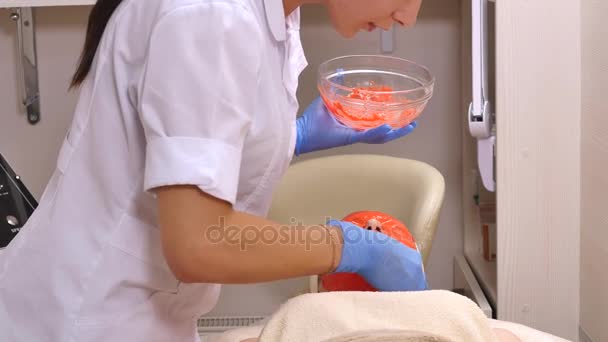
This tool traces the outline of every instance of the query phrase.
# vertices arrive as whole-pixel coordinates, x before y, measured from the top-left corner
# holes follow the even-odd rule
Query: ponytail
[[[91,67],[101,39],[108,21],[122,0],[97,0],[89,16],[85,42],[80,58],[79,64],[70,84],[70,89],[80,85],[89,73]]]

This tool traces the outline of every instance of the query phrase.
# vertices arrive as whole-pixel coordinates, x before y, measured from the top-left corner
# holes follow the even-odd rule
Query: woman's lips
[[[370,32],[374,30],[375,28],[376,30],[376,25],[372,23],[368,23],[368,27],[367,28],[368,32]]]

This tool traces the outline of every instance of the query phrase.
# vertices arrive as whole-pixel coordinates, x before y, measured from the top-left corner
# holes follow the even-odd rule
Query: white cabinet
[[[479,192],[475,145],[467,131],[463,131],[463,204],[465,219],[465,256],[494,308],[497,318],[522,323],[573,340],[577,340],[579,316],[580,182],[581,69],[580,23],[580,1],[522,0],[497,0],[495,6],[495,93],[494,100],[496,115],[496,193]],[[481,202],[488,201],[496,204],[496,261],[486,261],[482,256],[482,225],[479,208],[474,201],[478,193]],[[470,80],[464,77],[463,99],[469,99]],[[462,51],[471,51],[465,28]],[[469,12],[468,2],[463,2],[463,20]],[[463,75],[470,75],[469,66],[465,62]]]

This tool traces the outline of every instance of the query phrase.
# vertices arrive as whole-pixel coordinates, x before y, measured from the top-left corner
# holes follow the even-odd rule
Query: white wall
[[[38,125],[33,126],[28,123],[20,105],[20,91],[17,87],[18,83],[15,23],[9,20],[9,12],[5,9],[0,9],[0,80],[0,144],[0,151],[14,167],[37,198],[43,190],[54,168],[56,157],[64,134],[71,119],[77,93],[67,93],[67,88],[80,51],[88,13],[88,7],[67,7],[65,8],[47,8],[35,10],[37,29],[37,46],[39,58],[39,76],[41,91],[42,118]]]
[[[608,3],[604,0],[582,1],[582,132],[581,155],[582,160],[581,227],[581,327],[594,342],[608,341],[608,290],[608,274],[605,269],[608,258],[608,213],[607,209],[608,197],[608,103],[605,99],[608,91],[608,28],[605,23],[608,13]]]
[[[437,78],[436,92],[425,112],[415,133],[403,140],[382,146],[353,146],[332,151],[312,154],[302,158],[308,158],[335,153],[378,153],[422,160],[436,167],[445,176],[447,188],[446,200],[428,268],[430,284],[436,288],[450,288],[452,284],[452,257],[462,251],[461,162],[461,124],[462,108],[460,92],[461,69],[460,40],[460,1],[425,0],[418,24],[411,31],[397,31],[395,55],[417,61],[429,67]],[[8,11],[0,9],[0,135],[0,153],[6,156],[36,196],[40,195],[53,170],[58,149],[70,121],[77,94],[66,92],[83,41],[89,7],[63,7],[59,8],[42,8],[36,10],[41,89],[42,122],[31,127],[20,112],[16,90],[15,45],[14,23],[8,20]],[[304,108],[316,95],[316,68],[320,62],[337,55],[362,53],[379,53],[378,32],[364,34],[353,40],[343,40],[334,33],[323,10],[315,5],[303,9],[302,38],[310,64],[301,77],[299,97]],[[258,287],[252,292],[241,287],[228,287],[215,313],[237,313],[243,299],[252,301],[253,296],[262,303],[271,297],[276,304],[300,289],[292,282],[287,282]],[[272,305],[260,308],[263,314],[273,309]]]

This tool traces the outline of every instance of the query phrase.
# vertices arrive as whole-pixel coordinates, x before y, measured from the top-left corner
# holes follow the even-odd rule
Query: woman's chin
[[[359,32],[360,31],[352,30],[337,30],[338,34],[343,38],[347,39],[351,39],[355,37]]]

